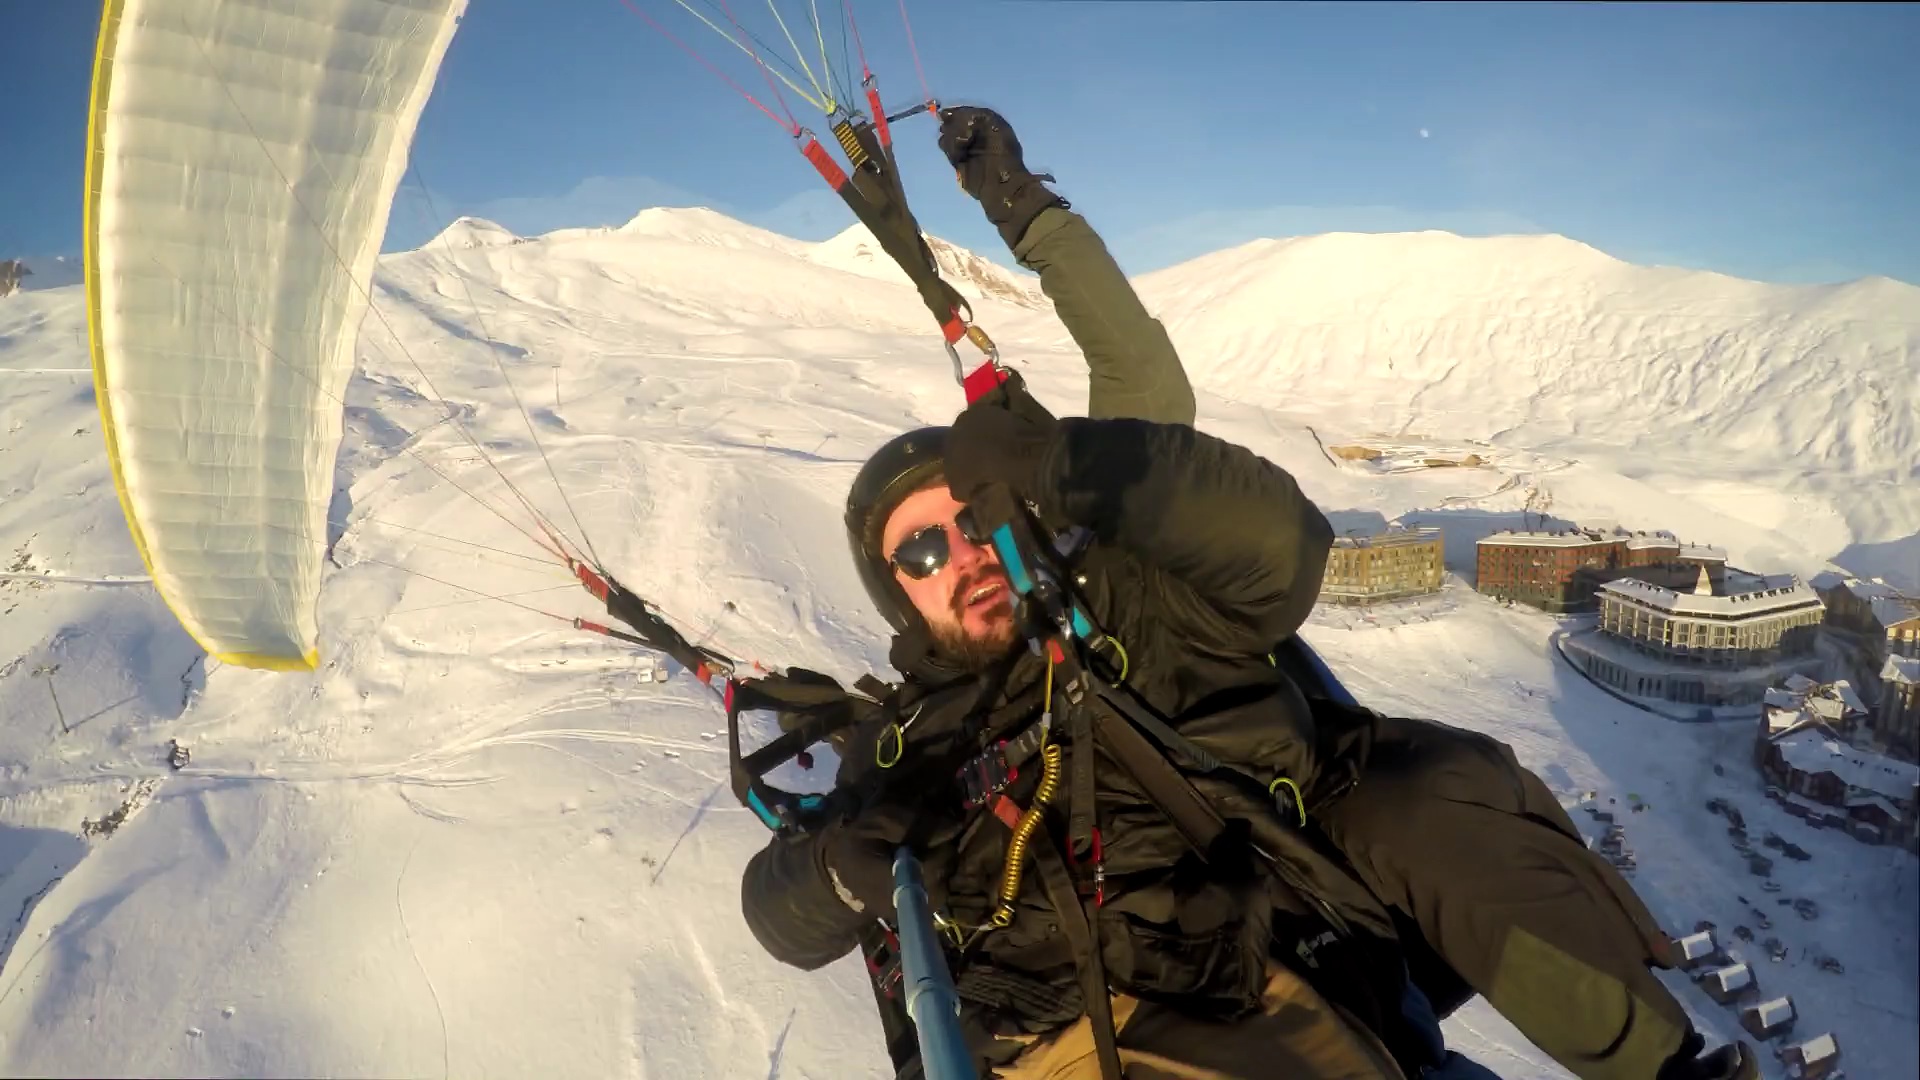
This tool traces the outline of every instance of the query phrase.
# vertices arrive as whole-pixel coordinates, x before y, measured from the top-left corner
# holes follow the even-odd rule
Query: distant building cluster
[[[1671,588],[1692,588],[1703,572],[1716,589],[1723,586],[1727,557],[1723,550],[1681,543],[1670,535],[1575,529],[1555,532],[1499,532],[1477,541],[1476,589],[1483,594],[1560,614],[1595,611],[1600,585],[1627,577]]]
[[[1345,605],[1366,605],[1439,592],[1444,574],[1443,540],[1438,529],[1393,529],[1376,535],[1336,537],[1329,554],[1320,596],[1322,602]]]
[[[1797,1009],[1789,996],[1763,997],[1758,977],[1752,966],[1718,943],[1711,924],[1702,924],[1703,928],[1674,942],[1676,965],[1688,973],[1708,996],[1723,1006],[1739,1010],[1740,1026],[1760,1042],[1782,1038],[1773,1051],[1795,1080],[1832,1080],[1839,1076],[1840,1047],[1832,1032],[1793,1042],[1785,1041],[1798,1019]]]
[[[1906,595],[1879,579],[1865,580],[1828,574],[1816,577],[1813,584],[1828,608],[1827,626],[1835,643],[1848,655],[1870,710],[1861,736],[1876,749],[1908,761],[1920,761],[1920,598]]]
[[[1841,829],[1865,843],[1896,844],[1920,853],[1920,766],[1855,744],[1869,713],[1865,704],[1845,680],[1822,684],[1801,677],[1768,692],[1755,748],[1755,762],[1770,785],[1767,794],[1790,813],[1816,827]]]
[[[1596,633],[1569,636],[1563,650],[1589,677],[1624,694],[1705,708],[1760,704],[1769,686],[1785,676],[1819,669],[1813,643],[1824,612],[1817,594],[1793,577],[1764,579],[1760,587],[1725,595],[1711,592],[1704,570],[1694,591],[1682,592],[1634,579],[1617,579],[1599,587],[1600,615]]]

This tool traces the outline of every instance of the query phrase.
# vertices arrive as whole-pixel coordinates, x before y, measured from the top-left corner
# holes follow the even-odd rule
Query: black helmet
[[[906,631],[919,618],[883,558],[882,537],[886,519],[905,497],[923,487],[942,472],[947,427],[925,427],[899,435],[880,448],[861,468],[848,494],[845,516],[849,545],[862,581],[876,607],[898,633]]]

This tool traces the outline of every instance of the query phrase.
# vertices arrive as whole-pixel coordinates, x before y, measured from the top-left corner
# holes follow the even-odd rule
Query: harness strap
[[[1068,725],[1071,757],[1070,762],[1068,840],[1070,854],[1077,862],[1085,862],[1092,854],[1097,828],[1095,817],[1096,797],[1096,755],[1093,719],[1084,700],[1084,687],[1071,678],[1062,693],[1068,698]]]
[[[1101,956],[1097,923],[1091,919],[1074,885],[1071,874],[1059,849],[1049,835],[1033,849],[1044,891],[1060,917],[1061,925],[1078,960],[1076,967],[1081,979],[1085,1013],[1090,1023],[1103,1080],[1124,1080],[1104,965]]]

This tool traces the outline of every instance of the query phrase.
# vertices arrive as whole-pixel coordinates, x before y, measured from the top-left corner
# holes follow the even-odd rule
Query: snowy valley
[[[328,516],[320,670],[286,675],[210,664],[153,592],[123,522],[94,407],[81,287],[25,291],[0,303],[0,1073],[31,1074],[860,1078],[887,1074],[859,959],[810,974],[780,967],[758,948],[739,917],[738,872],[767,834],[727,789],[724,718],[713,696],[678,668],[570,626],[596,604],[518,531],[502,474],[697,640],[770,666],[803,665],[844,679],[886,669],[885,622],[866,605],[839,524],[845,488],[868,452],[905,427],[949,421],[963,401],[923,307],[862,231],[804,244],[701,210],[650,210],[623,226],[526,237],[464,218],[427,246],[380,260]],[[1794,288],[1626,264],[1568,239],[1419,233],[1262,240],[1141,277],[1138,288],[1180,347],[1200,395],[1200,426],[1284,464],[1343,531],[1413,520],[1443,531],[1449,575],[1436,597],[1368,612],[1322,607],[1304,634],[1365,704],[1494,733],[1571,806],[1611,804],[1637,861],[1633,881],[1674,934],[1770,918],[1786,957],[1740,943],[1766,997],[1793,995],[1797,1038],[1835,1032],[1851,1077],[1920,1073],[1920,859],[1814,829],[1763,798],[1750,721],[1683,725],[1635,709],[1585,681],[1548,644],[1560,620],[1473,592],[1474,540],[1521,523],[1528,489],[1551,487],[1555,519],[1713,543],[1739,568],[1806,577],[1835,568],[1920,591],[1920,289],[1883,279]],[[1085,368],[1033,280],[940,241],[935,252],[1005,356],[1058,413],[1085,410]],[[1447,1023],[1453,1044],[1510,1080],[1566,1075],[1478,1001]],[[1813,856],[1776,866],[1777,896],[1750,874],[1711,798]],[[1397,470],[1329,453],[1337,445],[1375,445],[1472,464]],[[1742,1038],[1737,1013],[1691,987],[1682,994],[1711,1038]],[[1820,917],[1805,920],[1778,899],[1812,899]]]

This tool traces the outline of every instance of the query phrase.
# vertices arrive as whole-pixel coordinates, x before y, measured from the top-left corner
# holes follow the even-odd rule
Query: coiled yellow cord
[[[1042,749],[1043,771],[1032,804],[1022,815],[1008,844],[999,893],[1000,903],[991,917],[992,924],[1002,929],[1010,926],[1015,916],[1014,902],[1020,890],[1027,850],[1033,833],[1040,824],[1046,807],[1058,792],[1063,768],[1063,750],[1058,744],[1050,743]]]
[[[1011,925],[1015,915],[1014,902],[1019,892],[1024,872],[1025,858],[1032,834],[1041,822],[1045,808],[1057,794],[1061,778],[1063,755],[1061,747],[1051,741],[1050,728],[1043,736],[1041,777],[1035,791],[1033,803],[1024,813],[1014,829],[1004,860],[999,905],[991,917],[991,923],[1000,929]],[[1054,665],[1050,660],[1046,670],[1042,724],[1050,724]]]

